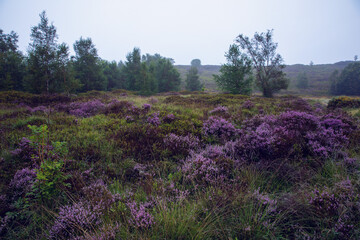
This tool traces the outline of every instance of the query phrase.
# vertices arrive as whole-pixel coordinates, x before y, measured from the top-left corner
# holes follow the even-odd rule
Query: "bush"
[[[358,98],[343,96],[339,97],[337,97],[333,98],[329,101],[327,106],[329,109],[344,108],[359,108],[360,106],[360,99]]]
[[[237,132],[237,131],[233,125],[228,121],[222,118],[216,117],[211,117],[206,121],[204,122],[203,127],[203,132],[205,136],[213,137],[216,141],[217,140],[221,142],[224,142],[229,140],[236,136]]]

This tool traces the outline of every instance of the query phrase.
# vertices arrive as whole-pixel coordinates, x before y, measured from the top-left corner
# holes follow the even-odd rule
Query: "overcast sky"
[[[148,53],[153,54],[158,53],[163,56],[173,58],[176,64],[189,64],[192,59],[197,58],[201,59],[202,64],[220,64],[225,63],[224,54],[239,34],[244,34],[251,37],[256,32],[264,32],[268,29],[274,29],[274,41],[278,43],[278,51],[283,57],[286,64],[294,64],[298,63],[307,64],[312,60],[315,64],[332,63],[345,60],[353,60],[355,54],[360,56],[360,0],[175,0],[52,0],[0,0],[0,27],[6,34],[13,30],[19,34],[19,48],[25,53],[30,41],[30,29],[40,22],[39,14],[45,10],[50,21],[55,25],[59,37],[58,41],[67,43],[72,50],[73,43],[81,37],[90,37],[98,50],[99,55],[102,59],[119,61],[125,59],[126,54],[136,47],[141,49],[142,54]]]

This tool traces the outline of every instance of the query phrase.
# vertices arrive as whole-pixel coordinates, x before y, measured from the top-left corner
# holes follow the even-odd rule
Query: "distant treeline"
[[[142,56],[139,48],[134,48],[133,51],[126,56],[126,61],[118,63],[114,61],[110,62],[102,59],[98,56],[97,49],[90,38],[81,38],[73,44],[75,56],[70,56],[69,51],[69,47],[65,43],[57,44],[57,38],[56,29],[53,24],[50,24],[45,12],[40,13],[40,24],[31,28],[31,41],[29,45],[29,49],[26,55],[19,51],[17,46],[18,36],[14,31],[7,35],[0,28],[0,90],[12,90],[25,91],[33,93],[63,93],[84,92],[92,90],[103,90],[124,89],[138,92],[143,95],[148,95],[160,92],[176,91],[179,90],[181,80],[179,72],[174,67],[174,63],[172,59],[163,57],[158,54],[152,55],[147,54]]]

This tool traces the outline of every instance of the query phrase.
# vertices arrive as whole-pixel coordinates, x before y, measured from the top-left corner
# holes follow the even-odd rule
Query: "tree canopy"
[[[1,28],[0,30],[0,90],[23,90],[23,79],[25,72],[25,68],[24,57],[21,52],[17,50],[18,35],[13,31],[9,34],[5,34]]]
[[[200,82],[199,78],[198,71],[197,67],[193,66],[192,65],[188,72],[186,78],[186,84],[185,89],[191,91],[199,91],[203,88],[203,84]]]
[[[272,97],[274,93],[282,89],[287,89],[289,82],[282,70],[285,66],[283,63],[283,60],[280,54],[276,53],[276,51],[278,44],[273,42],[272,35],[273,37],[273,30],[269,30],[265,33],[255,33],[253,38],[251,39],[248,37],[241,34],[236,38],[236,42],[240,47],[241,49],[246,50],[246,56],[252,60],[252,64],[256,72],[256,85],[260,88],[263,93],[264,97]]]
[[[222,90],[235,94],[242,94],[247,95],[251,94],[252,90],[252,82],[253,82],[251,61],[246,55],[241,53],[239,48],[236,44],[230,45],[229,51],[225,54],[226,60],[227,58],[227,63],[221,66],[220,71],[220,75],[214,75],[214,78],[217,84]]]
[[[198,67],[202,66],[201,65],[201,60],[199,59],[193,59],[191,62],[191,66]]]
[[[353,95],[360,96],[360,62],[353,62],[348,65],[348,66],[344,68],[340,74],[339,73],[338,71],[334,71],[332,75],[330,76],[331,82],[331,88],[330,90],[331,94],[336,95]]]
[[[74,49],[76,54],[75,57],[74,65],[76,72],[76,76],[80,81],[82,85],[82,91],[97,90],[107,90],[107,80],[103,73],[103,70],[101,66],[100,58],[98,57],[97,50],[95,46],[90,38],[85,39],[81,37],[80,40],[76,41],[74,45]]]

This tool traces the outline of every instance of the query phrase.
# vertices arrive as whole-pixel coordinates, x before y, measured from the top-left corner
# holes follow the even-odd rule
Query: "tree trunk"
[[[263,89],[263,96],[268,98],[272,98],[273,96],[273,92],[271,88],[270,87],[266,87],[264,88]]]

